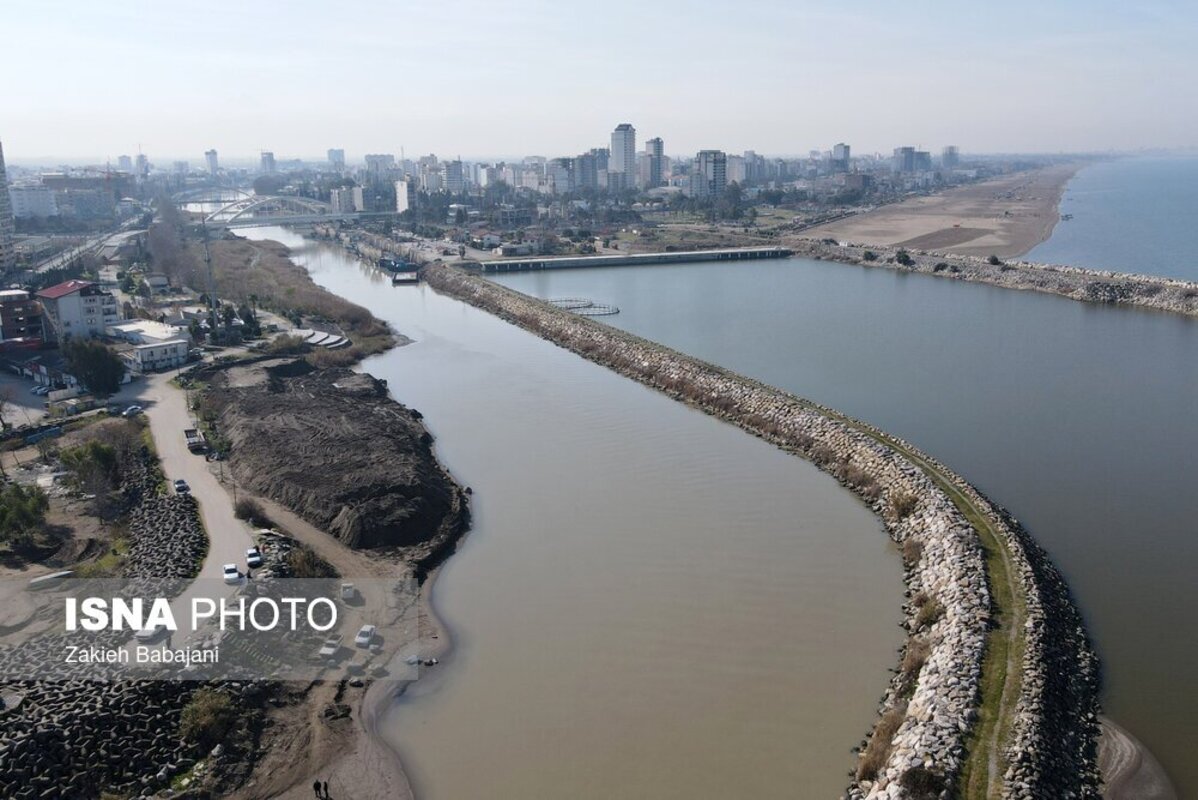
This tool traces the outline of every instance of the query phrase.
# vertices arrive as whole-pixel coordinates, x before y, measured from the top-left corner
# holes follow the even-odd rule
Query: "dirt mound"
[[[313,370],[300,361],[265,367],[268,379],[254,385],[225,386],[217,374],[208,393],[216,404],[218,429],[230,445],[230,466],[239,484],[282,504],[354,548],[415,547],[435,553],[456,537],[464,524],[464,496],[432,454],[432,439],[416,412],[389,398],[383,381],[342,368]],[[424,560],[418,551],[413,560]]]

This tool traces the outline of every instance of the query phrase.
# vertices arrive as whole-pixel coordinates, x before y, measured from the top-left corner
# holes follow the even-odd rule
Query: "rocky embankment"
[[[1098,733],[1098,665],[1064,581],[1015,520],[942,465],[906,443],[828,409],[632,335],[558,309],[440,263],[424,270],[432,287],[495,314],[576,353],[740,427],[820,466],[872,507],[904,554],[908,601],[904,606],[909,637],[899,668],[883,700],[878,720],[847,793],[850,798],[935,797],[957,785],[980,714],[983,661],[998,614],[1016,614],[1019,659],[1012,662],[1018,693],[1003,714],[1008,721],[998,759],[1004,798],[1099,797],[1095,752]],[[1018,609],[996,609],[986,561],[986,547],[1000,547],[1018,589]],[[978,517],[976,527],[965,513]]]
[[[257,364],[247,379],[230,380],[228,371],[216,366],[200,376],[211,384],[203,402],[219,433],[229,444],[231,468],[239,484],[289,508],[353,548],[404,548],[404,558],[425,569],[454,545],[467,522],[467,498],[432,453],[432,438],[417,412],[389,398],[385,382],[344,368],[314,369],[305,360],[287,360]]]
[[[197,687],[193,682],[123,680],[116,666],[108,667],[108,680],[78,680],[79,668],[63,663],[65,646],[76,642],[65,633],[40,635],[5,653],[5,657],[45,665],[42,679],[5,682],[2,687],[8,708],[0,708],[0,798],[89,798],[110,790],[129,797],[150,796],[169,785],[174,776],[192,769],[201,753],[179,735],[181,712]],[[126,593],[174,594],[196,574],[209,546],[194,498],[161,493],[164,480],[154,456],[146,450],[122,477],[121,497],[130,546],[120,574],[130,581]],[[114,632],[104,639],[92,636],[89,641],[99,646],[118,647],[126,636]],[[249,688],[226,686],[236,696]]]
[[[995,264],[984,258],[918,250],[904,251],[910,260],[905,264],[901,262],[900,248],[887,248],[853,243],[835,244],[823,240],[795,239],[787,242],[797,256],[921,273],[952,279],[984,283],[1004,288],[1049,293],[1085,302],[1139,307],[1198,317],[1198,283],[1161,277],[1019,261],[1000,261]]]

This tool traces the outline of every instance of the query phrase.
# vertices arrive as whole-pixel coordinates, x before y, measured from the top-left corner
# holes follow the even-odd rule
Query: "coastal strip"
[[[1198,317],[1198,282],[1155,276],[1022,261],[1005,261],[995,257],[964,256],[941,252],[880,247],[857,243],[799,238],[787,241],[796,256],[862,266],[886,268],[902,272],[925,274],[948,279],[988,284],[999,288],[1041,292],[1089,303],[1128,306]]]
[[[903,553],[908,591],[904,609],[909,637],[846,796],[853,798],[901,798],[956,785],[966,797],[1033,798],[1051,796],[1098,797],[1098,663],[1062,577],[1017,521],[960,477],[908,443],[829,409],[641,338],[572,314],[444,264],[433,264],[423,272],[432,287],[475,306],[812,461],[858,495],[876,513]]]

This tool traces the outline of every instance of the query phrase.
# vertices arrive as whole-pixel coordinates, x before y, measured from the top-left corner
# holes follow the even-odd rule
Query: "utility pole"
[[[210,323],[209,338],[214,343],[217,329],[216,314],[215,282],[209,246],[206,222],[201,222],[204,254],[207,270],[207,290],[209,309]]]

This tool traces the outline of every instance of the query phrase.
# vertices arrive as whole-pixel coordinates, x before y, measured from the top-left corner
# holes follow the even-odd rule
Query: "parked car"
[[[148,628],[138,631],[134,634],[134,638],[140,642],[150,642],[154,641],[164,634],[167,630],[166,625],[159,623]]]
[[[261,554],[257,547],[252,547],[246,550],[246,558],[247,566],[251,568],[256,568],[261,567],[263,563],[263,559]]]
[[[177,479],[173,481],[173,488],[177,494],[187,494],[190,492],[190,488],[186,481],[182,479]]]
[[[369,624],[363,625],[355,637],[355,645],[362,648],[368,648],[373,642],[376,632],[376,626]]]
[[[143,411],[142,407],[138,405],[131,405],[125,409],[122,416],[129,418],[133,417],[139,414]]]
[[[223,565],[223,572],[224,582],[228,584],[235,584],[240,582],[241,576],[236,564],[232,563]]]
[[[334,658],[340,649],[341,635],[330,635],[323,643],[318,652],[319,657],[325,659]]]
[[[32,393],[38,396],[45,396],[49,394],[51,390],[51,387],[44,385],[39,385],[33,389]]]

